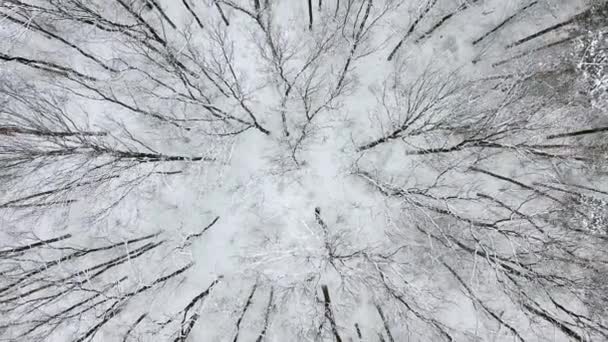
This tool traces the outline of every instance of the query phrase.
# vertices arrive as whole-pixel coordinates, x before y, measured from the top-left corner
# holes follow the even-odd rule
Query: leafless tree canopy
[[[0,0],[0,340],[13,341],[530,341],[608,341],[608,3],[604,0],[461,0],[288,0]]]

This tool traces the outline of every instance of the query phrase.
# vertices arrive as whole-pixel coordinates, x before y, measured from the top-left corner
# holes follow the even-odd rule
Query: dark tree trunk
[[[309,30],[312,30],[313,21],[312,4],[312,0],[308,0],[308,4],[309,22]]]
[[[491,30],[484,34],[479,38],[472,42],[472,46],[477,44],[492,34],[496,32],[506,25],[512,20],[519,15],[539,2],[537,1],[533,1],[533,2],[523,7],[496,26]]]

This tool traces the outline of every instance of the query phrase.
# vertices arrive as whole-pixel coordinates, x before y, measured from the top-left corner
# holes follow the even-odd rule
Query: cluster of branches
[[[608,15],[608,3],[604,0],[598,0],[592,2],[585,10],[562,21],[528,35],[506,45],[506,50],[509,51],[519,47],[525,47],[521,51],[507,58],[493,63],[493,67],[502,66],[516,61],[525,63],[531,58],[538,57],[539,53],[563,54],[563,51],[567,51],[566,55],[572,56],[572,49],[577,50],[577,46],[573,46],[573,42],[577,45],[585,45],[586,38],[590,33],[602,32],[605,28],[605,19]],[[529,5],[521,8],[503,22],[497,26],[489,33],[494,33],[508,24],[512,24],[525,11],[533,7],[531,6],[537,2],[533,2]],[[574,63],[579,64],[580,59]],[[537,42],[536,46],[531,44]],[[582,55],[586,54],[583,50]]]
[[[576,87],[547,87],[542,84],[590,82],[591,86],[601,86],[605,63],[602,35],[606,14],[606,2],[600,1],[566,21],[527,36],[508,46],[512,48],[566,27],[570,27],[567,39],[535,47],[494,65],[519,60],[541,67],[517,71],[472,82],[464,82],[426,72],[405,82],[396,75],[386,81],[377,93],[379,109],[372,115],[380,130],[380,136],[358,146],[358,151],[365,153],[352,173],[396,204],[399,218],[390,232],[397,253],[385,260],[393,271],[417,255],[428,261],[417,260],[417,266],[427,265],[430,273],[442,274],[449,286],[437,288],[433,295],[440,296],[458,287],[469,300],[495,338],[507,336],[523,342],[535,337],[522,321],[541,329],[554,329],[567,339],[580,341],[608,339],[608,323],[605,319],[606,296],[605,275],[608,265],[606,211],[606,192],[597,186],[605,179],[596,165],[605,163],[604,124],[587,115],[587,108],[567,99],[575,98]],[[429,338],[424,326],[435,332],[435,339],[458,340],[458,328],[443,325],[433,309],[426,311],[418,309],[421,335]],[[407,168],[394,174],[376,167],[376,156],[389,148],[408,158]],[[567,56],[549,71],[533,61],[541,50],[566,46],[558,55]],[[531,2],[475,41],[474,45],[502,28],[536,3]],[[388,294],[412,294],[402,276]],[[401,301],[395,296],[384,305],[384,312],[399,316],[399,307],[389,311]],[[569,120],[572,115],[579,126],[567,130],[560,120]],[[562,43],[580,39],[579,48]],[[573,64],[585,73],[581,76],[574,71]],[[382,282],[391,285],[390,277],[381,277]],[[429,2],[421,17],[435,4]],[[597,96],[588,90],[585,96]],[[572,54],[579,59],[572,63]]]
[[[372,116],[380,131],[379,135],[356,146],[360,158],[352,174],[396,205],[399,218],[389,231],[389,242],[378,247],[359,242],[358,234],[350,227],[342,229],[327,223],[319,207],[313,212],[318,230],[311,229],[319,241],[308,241],[304,246],[256,257],[254,261],[269,266],[277,261],[285,262],[282,253],[299,260],[309,272],[301,283],[292,285],[291,291],[302,297],[316,298],[318,282],[335,278],[340,290],[338,299],[307,302],[309,306],[317,305],[314,323],[303,336],[341,340],[347,336],[368,338],[380,332],[381,340],[393,340],[406,333],[398,322],[408,321],[408,329],[422,338],[452,341],[459,340],[466,332],[443,321],[439,314],[456,287],[468,298],[494,338],[509,337],[524,341],[534,338],[534,333],[523,327],[531,325],[540,329],[553,329],[574,340],[606,339],[608,325],[602,319],[606,305],[605,286],[598,274],[605,273],[608,262],[604,247],[608,238],[605,193],[577,178],[583,175],[592,182],[600,182],[602,178],[590,169],[604,148],[602,142],[583,138],[602,131],[587,129],[565,131],[558,115],[580,114],[578,106],[564,107],[560,92],[537,92],[534,76],[513,74],[509,77],[493,77],[463,83],[456,73],[447,75],[427,69],[414,78],[399,66],[377,91],[378,109]],[[349,320],[350,304],[363,292],[369,293],[374,300],[378,321],[356,322]],[[388,150],[398,152],[386,154],[407,166],[393,174],[378,166],[387,157],[375,158]],[[327,302],[339,303],[338,308],[325,306]]]
[[[166,124],[183,128],[186,122],[203,122],[221,125],[205,129],[211,134],[234,134],[253,128],[265,134],[270,133],[260,123],[250,107],[248,90],[244,86],[234,66],[233,54],[234,50],[226,40],[226,26],[218,23],[206,26],[186,0],[182,3],[198,24],[195,30],[187,25],[179,27],[158,1],[140,2],[118,0],[109,2],[99,1],[44,2],[11,0],[2,3],[1,15],[13,30],[26,32],[31,40],[45,39],[55,46],[68,49],[78,63],[72,63],[56,53],[45,60],[28,56],[33,53],[16,47],[0,53],[0,60],[21,65],[44,72],[80,96],[100,101],[128,114],[135,114]],[[95,44],[92,39],[110,41],[116,46],[111,56],[107,54],[103,45]],[[74,36],[74,32],[88,32],[88,38]],[[199,46],[198,39],[206,42]]]
[[[515,72],[482,80],[461,82],[456,73],[447,75],[428,69],[413,77],[397,59],[397,68],[377,91],[378,109],[372,118],[379,130],[356,145],[358,162],[352,174],[397,207],[399,218],[385,245],[373,247],[358,243],[353,231],[331,227],[318,207],[313,214],[320,243],[302,258],[315,270],[300,287],[312,300],[314,328],[306,335],[342,341],[347,334],[363,339],[379,331],[379,340],[399,341],[405,320],[419,335],[436,340],[458,340],[461,332],[443,322],[438,312],[455,286],[460,289],[484,319],[484,324],[500,326],[494,334],[527,341],[532,334],[520,324],[553,329],[573,340],[608,339],[606,284],[608,223],[607,193],[594,186],[601,177],[592,167],[606,159],[606,144],[588,137],[608,131],[606,127],[583,127],[565,131],[559,121],[579,109],[559,100],[561,93],[538,92],[537,84],[557,73],[535,70],[525,74]],[[306,141],[313,137],[322,116],[339,107],[356,83],[353,71],[359,60],[376,50],[374,29],[386,14],[400,6],[400,1],[337,1],[330,10],[319,1],[319,20],[313,21],[312,2],[308,1],[308,30],[301,40],[286,39],[277,2],[216,0],[207,9],[186,0],[179,3],[190,22],[178,22],[160,1],[36,1],[6,0],[0,6],[0,15],[18,35],[0,51],[0,60],[50,82],[42,91],[29,91],[6,82],[0,85],[0,181],[16,185],[0,203],[0,210],[64,205],[78,200],[77,194],[112,183],[123,190],[113,195],[119,200],[151,175],[179,173],[165,165],[214,161],[211,156],[162,153],[118,122],[119,134],[109,128],[91,129],[74,109],[74,102],[100,103],[114,117],[131,114],[159,134],[175,130],[225,138],[251,131],[267,136],[280,136],[297,167]],[[80,247],[69,234],[0,250],[0,333],[15,339],[42,340],[82,319],[91,324],[77,332],[76,341],[91,340],[118,316],[135,313],[139,298],[152,296],[193,267],[188,263],[145,280],[129,278],[126,265],[166,253],[169,243],[160,232],[102,245]],[[122,338],[126,341],[140,332],[157,335],[164,331],[176,342],[186,340],[201,317],[199,309],[222,280],[218,277],[169,316],[137,311]],[[574,36],[526,51],[493,65],[503,65],[580,36],[581,27],[597,28],[607,9],[601,3],[568,20],[510,43],[508,50],[568,26],[576,26]],[[592,35],[582,40],[579,68],[590,76],[594,93],[605,94],[605,36]],[[346,318],[339,300],[354,300],[361,291],[371,292],[379,329],[370,329]],[[399,152],[410,169],[393,174],[382,170],[375,156],[390,148]],[[478,1],[465,1],[437,21],[414,42],[419,44]],[[18,37],[25,33],[31,39],[70,50],[71,58],[47,51],[27,51]],[[278,300],[271,283],[257,342],[266,338]],[[391,61],[438,1],[428,0],[389,57]],[[236,321],[234,341],[239,338],[245,317],[261,285],[254,284]],[[533,0],[473,42],[479,44],[537,3]],[[243,70],[238,49],[255,52],[255,76]],[[237,22],[251,32],[253,42],[243,42],[232,29]],[[330,295],[330,285],[317,285],[327,279],[337,279],[344,296]],[[111,58],[95,41],[106,40],[116,45]],[[273,107],[258,99],[270,89],[274,96]],[[215,221],[201,232],[187,237],[182,248],[204,233]],[[428,286],[437,273],[447,283]],[[25,179],[46,181],[27,188]],[[86,39],[73,32],[88,32]]]
[[[193,266],[193,262],[184,260],[181,265],[163,263],[168,251],[187,248],[193,239],[197,239],[217,222],[218,217],[200,232],[188,235],[181,241],[169,239],[167,234],[160,232],[132,238],[116,239],[104,238],[107,242],[100,244],[92,244],[71,233],[46,239],[36,238],[27,243],[0,249],[0,313],[0,336],[15,340],[44,341],[59,333],[76,328],[72,333],[73,341],[90,341],[108,325],[118,327],[122,341],[137,340],[141,334],[153,334],[157,336],[168,336],[184,342],[195,323],[204,300],[221,279],[217,279],[195,296],[180,310],[172,313],[173,308],[163,303],[160,311],[146,311],[152,308],[151,299],[160,298],[162,303],[173,296],[176,289]],[[131,316],[136,318],[132,324],[125,326]],[[152,269],[145,267],[151,263],[160,263]],[[184,298],[174,298],[174,302],[181,303]],[[142,306],[142,300],[148,304]]]
[[[605,110],[608,99],[607,95],[608,91],[608,28],[604,28],[596,31],[590,31],[588,35],[584,36],[578,40],[577,45],[578,54],[577,55],[578,60],[577,67],[582,73],[588,87],[587,91],[592,98],[593,104],[597,107]]]
[[[296,245],[277,250],[269,246],[262,252],[247,257],[246,264],[261,265],[262,280],[268,277],[275,289],[276,304],[274,317],[287,330],[275,332],[279,337],[281,333],[295,334],[298,339],[345,341],[350,340],[366,340],[397,341],[407,333],[406,326],[428,338],[440,339],[444,338],[455,339],[457,329],[446,326],[436,315],[438,309],[448,298],[439,291],[440,287],[433,285],[432,276],[421,268],[426,262],[413,253],[409,243],[398,238],[385,243],[375,244],[361,238],[361,234],[343,223],[330,221],[318,206],[311,214],[310,239],[301,241]],[[277,275],[279,279],[275,280],[272,273],[274,268],[281,268],[288,262],[296,271],[288,275]],[[368,300],[372,303],[368,313]],[[300,318],[305,313],[305,322]],[[363,316],[353,314],[365,312]],[[363,296],[367,299],[361,302]]]
[[[356,238],[344,231],[332,229],[316,209],[315,216],[323,241],[320,253],[305,256],[314,263],[311,285],[330,274],[337,275],[344,295],[341,309],[350,312],[349,304],[363,291],[372,292],[380,323],[371,332],[348,319],[348,312],[336,320],[336,310],[327,311],[327,327],[322,319],[317,335],[338,341],[346,335],[361,338],[380,332],[379,340],[394,340],[404,322],[422,338],[453,341],[468,333],[444,323],[438,314],[456,287],[468,298],[490,333],[487,338],[511,338],[522,341],[534,339],[534,332],[524,326],[557,331],[565,338],[578,341],[608,338],[608,323],[605,319],[607,303],[605,280],[608,258],[605,249],[608,238],[606,192],[597,188],[604,178],[595,165],[605,163],[604,126],[595,126],[576,103],[566,100],[573,97],[574,87],[542,87],[543,83],[579,82],[571,64],[550,70],[533,68],[471,82],[461,82],[455,73],[447,75],[426,70],[413,78],[404,71],[403,64],[377,90],[378,110],[373,113],[372,122],[376,122],[381,134],[355,146],[362,157],[352,173],[396,205],[399,218],[390,231],[388,246],[377,248],[358,246]],[[517,46],[569,25],[574,26],[568,41],[586,36],[577,55],[580,61],[594,61],[577,65],[586,75],[603,75],[603,35],[585,35],[585,29],[598,27],[605,16],[605,1],[566,21],[527,37],[508,47]],[[406,169],[393,174],[375,166],[396,155],[389,152],[377,162],[375,157],[389,149],[407,157]],[[474,46],[497,31],[537,3],[531,2],[474,42]],[[541,46],[519,54],[495,66],[518,59],[535,58],[537,52],[559,46],[560,42]],[[421,291],[415,284],[429,274],[442,278],[444,284]],[[575,116],[579,128],[567,129],[561,123]],[[413,27],[435,4],[430,0]],[[567,44],[561,55],[572,55],[574,46]],[[328,298],[328,289],[324,286],[323,295]],[[398,45],[389,58],[393,60]]]
[[[0,97],[4,105],[0,111],[0,177],[5,184],[13,184],[16,191],[6,191],[6,196],[0,203],[0,209],[13,209],[36,208],[68,204],[78,200],[82,195],[104,186],[106,190],[113,189],[111,207],[127,195],[133,188],[153,175],[168,175],[180,173],[179,169],[164,169],[164,165],[195,162],[212,162],[213,158],[204,155],[190,156],[167,154],[158,151],[133,135],[124,124],[117,122],[114,131],[88,129],[82,118],[86,119],[86,113],[75,113],[61,96],[53,93],[42,94],[34,87],[25,82],[18,86],[8,81],[0,86]],[[31,187],[27,185],[29,180],[34,183]]]
[[[408,29],[388,55],[387,60],[390,61],[394,58],[400,49],[416,31],[422,23],[424,23],[428,14],[433,12],[432,10],[439,7],[437,0],[426,0],[416,5],[419,5],[416,16],[411,20]],[[479,0],[469,0],[457,4],[456,8],[452,8],[432,23],[430,27],[418,35],[413,44],[420,44],[431,37],[438,32],[455,16],[463,12],[479,3]]]
[[[299,166],[298,154],[315,131],[320,115],[335,109],[354,84],[353,71],[359,60],[377,49],[373,30],[387,13],[401,5],[399,1],[339,1],[330,10],[320,4],[319,20],[309,25],[312,32],[299,41],[285,39],[277,2],[214,0],[211,7],[185,0],[179,4],[188,18],[182,23],[168,11],[169,1],[49,1],[11,0],[0,3],[0,16],[6,25],[4,32],[7,42],[0,51],[0,63],[13,67],[28,79],[38,81],[36,87],[13,74],[2,75],[0,123],[0,177],[12,190],[4,190],[0,210],[11,211],[72,204],[99,188],[113,197],[109,209],[150,176],[180,173],[170,166],[194,162],[214,162],[211,156],[164,153],[147,142],[141,128],[151,128],[157,135],[197,132],[225,139],[252,130],[264,135],[282,136],[287,142],[290,158]],[[75,338],[80,341],[91,340],[118,316],[132,316],[135,298],[146,296],[189,269],[190,264],[143,284],[118,269],[135,260],[166,251],[168,242],[152,235],[101,246],[76,247],[68,235],[2,251],[4,284],[2,290],[3,332],[20,339],[42,340],[74,322],[90,316],[91,326]],[[176,327],[175,341],[185,341],[199,318],[197,309],[215,285],[215,281],[179,312],[166,321],[152,321],[151,313],[141,313],[125,333],[125,341],[143,326]],[[237,51],[252,51],[258,73],[252,76],[241,66]],[[258,342],[265,338],[274,305],[272,286]],[[277,95],[272,108],[258,99],[267,87]],[[252,33],[252,42],[243,40],[242,33],[229,29],[235,21]],[[112,42],[112,50],[100,42]],[[212,7],[211,15],[201,15]],[[243,316],[250,305],[245,303]]]
[[[358,150],[364,154],[352,173],[398,206],[399,218],[392,240],[401,251],[427,256],[433,271],[444,275],[447,282],[459,287],[496,335],[527,341],[533,336],[520,322],[526,321],[542,329],[556,329],[567,339],[582,340],[608,339],[608,325],[603,316],[606,305],[605,286],[598,274],[606,273],[608,256],[605,252],[608,235],[606,223],[606,193],[596,186],[605,178],[594,168],[597,162],[605,162],[605,145],[602,141],[603,127],[585,127],[566,131],[560,121],[571,115],[577,116],[580,123],[589,121],[575,104],[566,105],[557,98],[564,95],[559,91],[539,91],[536,78],[542,76],[541,72],[524,75],[514,73],[508,76],[462,83],[424,71],[418,78],[404,82],[396,76],[388,80],[378,93],[378,109],[373,116],[380,129],[380,137],[359,145]],[[376,155],[390,149],[406,156],[406,168],[394,174],[376,166]],[[457,340],[457,328],[444,326],[432,310],[417,317],[445,340]],[[408,292],[404,285],[396,285],[397,293]],[[398,259],[388,262],[394,270],[400,264]],[[450,292],[449,287],[437,289],[438,293]],[[500,329],[491,328],[496,323]]]
[[[287,33],[294,30],[289,22],[281,26],[281,21],[273,12],[272,5],[267,3],[263,7],[255,0],[253,9],[227,0],[222,2],[240,14],[244,14],[254,25],[253,31],[259,36],[257,45],[260,61],[274,81],[274,91],[279,100],[274,111],[281,120],[281,136],[286,141],[292,162],[299,166],[302,161],[298,158],[299,154],[318,129],[316,122],[321,114],[338,108],[340,102],[353,86],[353,70],[360,59],[375,51],[379,45],[373,42],[374,29],[385,15],[400,6],[399,1],[337,1],[333,11],[326,11],[319,1],[320,18],[313,27],[312,12],[310,18],[310,29],[315,29],[311,36],[304,36],[302,41],[286,39]]]
[[[76,64],[59,55],[40,50],[34,55],[49,55],[44,60],[31,57],[32,53],[14,43],[0,53],[0,60],[29,68],[52,77],[73,95],[96,100],[127,114],[134,114],[180,129],[201,129],[207,134],[226,137],[252,129],[264,134],[287,138],[292,160],[299,165],[297,154],[315,130],[314,123],[318,114],[336,108],[352,82],[352,72],[359,59],[374,51],[373,29],[386,14],[400,5],[398,1],[340,1],[331,9],[320,6],[321,19],[314,24],[314,31],[299,41],[286,39],[280,14],[274,12],[278,4],[268,1],[238,2],[229,0],[213,1],[213,7],[218,15],[202,16],[203,10],[184,0],[182,4],[192,20],[191,24],[178,24],[159,1],[81,1],[40,3],[32,1],[3,1],[0,14],[14,31],[26,33],[32,41],[43,39],[55,46],[69,49]],[[240,65],[236,50],[254,51],[255,65],[259,72],[252,75]],[[71,32],[89,31],[88,36],[97,40],[112,41],[116,46],[110,59],[100,46]],[[240,32],[233,32],[228,24],[237,21],[251,33],[253,42],[244,41]],[[265,87],[276,93],[277,101],[259,101]],[[271,132],[276,123],[283,127],[276,132]]]
[[[573,340],[605,339],[608,335],[608,326],[603,319],[606,304],[605,285],[597,275],[605,273],[608,261],[605,249],[608,233],[605,223],[606,208],[597,204],[605,202],[605,193],[561,183],[539,182],[529,184],[495,172],[479,168],[470,168],[473,172],[504,184],[505,188],[499,193],[477,192],[467,196],[440,196],[433,193],[441,191],[441,186],[422,189],[397,186],[359,170],[358,175],[385,196],[400,201],[403,219],[397,234],[408,240],[429,241],[421,248],[409,243],[410,248],[428,256],[439,268],[443,267],[448,276],[464,293],[482,316],[495,323],[509,335],[521,341],[528,340],[530,335],[519,323],[524,318],[541,327],[552,327]],[[516,197],[504,193],[518,193]],[[484,216],[477,213],[490,212]]]

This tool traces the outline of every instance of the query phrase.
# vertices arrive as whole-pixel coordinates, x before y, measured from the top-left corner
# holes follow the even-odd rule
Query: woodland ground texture
[[[16,0],[0,0],[0,341],[608,341],[608,2],[595,0]]]

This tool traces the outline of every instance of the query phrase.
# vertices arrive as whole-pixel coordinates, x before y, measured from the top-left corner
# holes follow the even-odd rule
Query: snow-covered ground
[[[585,0],[388,0],[262,1],[118,0],[70,1],[28,0],[1,3],[0,105],[0,179],[0,341],[444,341],[597,341],[608,337],[607,311],[588,305],[600,291],[602,280],[589,275],[606,269],[606,226],[599,233],[563,228],[562,216],[586,215],[570,207],[566,184],[606,189],[605,177],[576,144],[595,144],[597,140],[554,139],[550,136],[605,123],[605,107],[581,104],[569,44],[550,44],[598,27],[581,27],[581,21],[513,45],[520,39],[567,20],[589,8]],[[69,237],[19,250],[22,246],[65,235]],[[2,131],[6,127],[27,127],[29,131]],[[596,257],[598,265],[579,263]],[[314,21],[309,29],[309,3]],[[81,135],[50,135],[50,131]],[[105,132],[95,137],[81,132]]]

